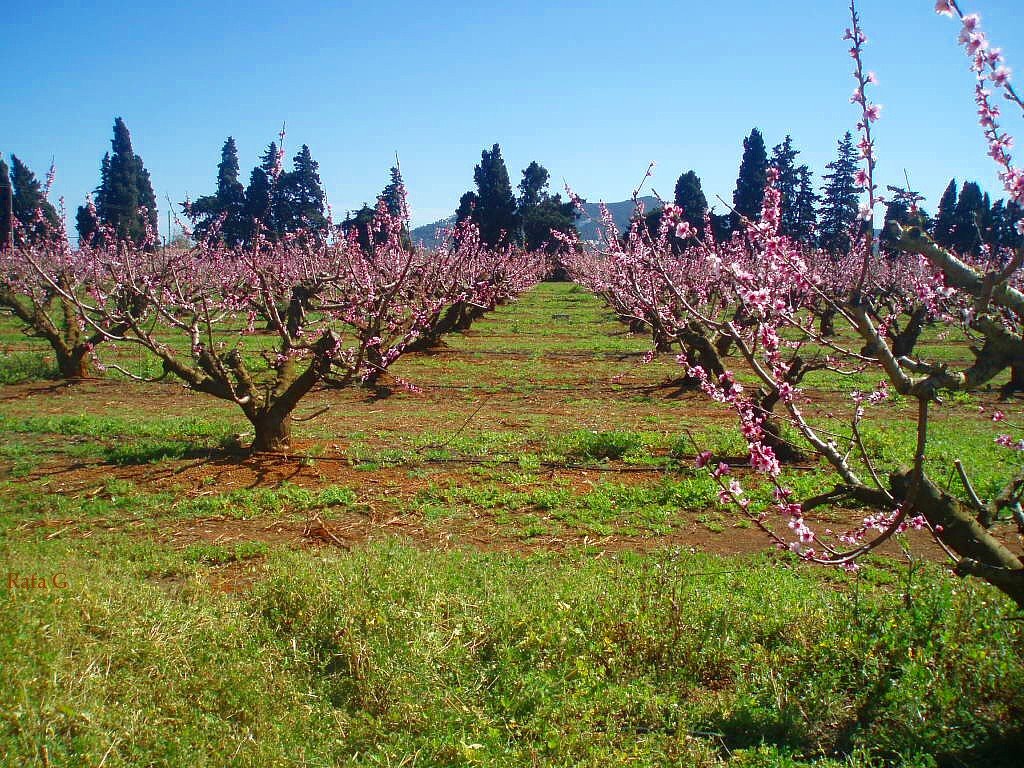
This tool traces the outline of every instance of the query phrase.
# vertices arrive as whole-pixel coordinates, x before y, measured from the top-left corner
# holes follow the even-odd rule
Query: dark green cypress
[[[12,243],[13,207],[13,199],[10,172],[4,158],[0,155],[0,251]]]
[[[966,182],[961,189],[954,212],[949,247],[958,253],[975,256],[979,254],[982,241],[982,231],[989,213],[985,205],[985,199],[977,182]]]
[[[521,241],[528,250],[535,250],[543,247],[553,254],[561,248],[558,239],[552,236],[552,232],[568,233],[575,230],[576,208],[571,202],[563,202],[559,194],[552,195],[548,192],[549,172],[534,160],[522,173],[522,180],[518,186],[520,193],[517,206],[517,215],[521,228]]]
[[[77,216],[80,238],[85,239],[97,232],[100,223],[111,230],[116,238],[142,244],[147,235],[147,228],[155,233],[158,221],[158,211],[149,173],[146,169],[141,157],[134,154],[130,134],[122,118],[116,117],[111,152],[105,155],[101,167],[101,182],[94,195],[94,203],[96,210],[96,221],[92,219],[86,206],[80,208]],[[140,211],[140,207],[145,208],[145,215]]]
[[[12,155],[11,179],[12,197],[12,213],[21,226],[21,231],[26,241],[30,243],[46,238],[54,233],[60,225],[58,213],[53,205],[47,200],[41,184],[35,175],[16,155]]]
[[[955,211],[958,199],[956,179],[952,179],[947,186],[940,200],[936,214],[932,224],[931,234],[936,243],[947,248],[952,247],[952,235],[955,223]]]
[[[477,188],[475,196],[475,207],[470,215],[479,228],[482,241],[492,247],[503,243],[516,241],[519,236],[519,221],[516,202],[512,189],[507,169],[498,144],[494,144],[491,150],[482,150],[481,161],[474,169],[474,178]],[[460,203],[460,213],[467,214],[463,206],[474,200],[464,195]]]
[[[703,230],[705,216],[708,206],[706,197],[702,189],[701,180],[692,169],[680,175],[676,183],[674,191],[674,203],[683,209],[683,217],[693,228],[699,232]]]
[[[831,172],[824,175],[824,181],[819,212],[819,230],[821,247],[834,253],[848,253],[851,247],[850,234],[857,222],[860,189],[856,183],[855,176],[858,166],[858,154],[854,144],[852,134],[848,131],[838,143],[837,159],[826,166]]]
[[[753,221],[759,221],[761,214],[767,177],[768,160],[764,141],[760,129],[754,128],[749,136],[743,142],[744,149],[733,199],[734,212],[732,218],[733,229],[738,229],[741,216]]]
[[[326,196],[323,190],[318,171],[318,163],[314,161],[307,145],[302,145],[300,150],[293,159],[293,170],[282,175],[279,181],[281,197],[287,208],[275,212],[280,231],[288,232],[305,231],[323,231],[328,223],[324,214]]]

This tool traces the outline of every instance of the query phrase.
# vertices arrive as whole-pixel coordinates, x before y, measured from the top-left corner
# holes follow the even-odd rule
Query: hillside
[[[582,240],[598,240],[598,226],[600,219],[599,204],[588,202],[584,204],[585,213],[576,221]],[[429,224],[414,228],[411,233],[412,239],[428,247],[432,247],[438,244],[437,229],[452,226],[455,221],[455,215]],[[627,226],[634,209],[634,200],[627,200],[606,204],[619,231],[623,231]],[[640,198],[648,212],[659,206],[658,199],[647,196]]]

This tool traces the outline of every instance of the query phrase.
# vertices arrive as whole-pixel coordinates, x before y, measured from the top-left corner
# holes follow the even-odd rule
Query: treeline
[[[768,168],[776,168],[782,203],[780,230],[792,240],[840,254],[850,251],[850,234],[856,232],[862,188],[858,181],[859,152],[849,131],[838,142],[836,159],[828,164],[817,192],[810,166],[797,162],[800,153],[789,134],[768,153],[762,133],[756,127],[746,136],[730,212],[721,215],[710,208],[696,172],[690,169],[678,176],[672,201],[683,209],[684,217],[699,237],[710,223],[715,239],[724,240],[740,229],[742,219],[759,220]],[[233,247],[251,242],[257,233],[272,241],[289,234],[325,232],[329,224],[318,164],[304,143],[286,170],[280,144],[271,141],[243,186],[237,145],[230,135],[222,147],[215,192],[182,203],[197,242],[214,239]],[[484,150],[473,174],[475,187],[460,198],[455,221],[475,223],[486,246],[514,244],[531,249],[558,250],[558,233],[574,233],[578,212],[572,203],[549,191],[549,172],[535,160],[524,169],[518,187],[514,189],[498,143]],[[893,186],[879,243],[883,252],[894,253],[890,222],[919,225],[941,245],[965,254],[977,255],[983,249],[1018,248],[1024,241],[1016,225],[1024,219],[1024,210],[1014,202],[992,201],[976,182],[959,183],[950,181],[933,217],[917,204],[923,198]],[[107,236],[141,245],[156,238],[158,212],[150,176],[121,117],[114,122],[111,150],[102,157],[99,184],[86,204],[78,208],[76,219],[80,242],[102,242]],[[57,225],[58,213],[46,199],[46,188],[19,158],[12,154],[10,166],[0,157],[0,247],[17,237],[30,242]],[[338,227],[369,249],[373,237],[370,226],[375,210],[382,205],[392,215],[406,220],[402,174],[397,164],[373,207],[367,204],[347,215]],[[660,208],[647,213],[645,227],[656,234],[663,214]],[[687,244],[674,238],[677,248]]]
[[[762,133],[756,127],[743,142],[743,154],[729,214],[718,214],[710,210],[698,176],[692,169],[681,174],[676,184],[673,202],[684,210],[684,219],[702,236],[708,220],[717,240],[724,240],[740,229],[741,218],[759,221],[768,169],[776,168],[782,204],[780,230],[793,240],[838,254],[847,253],[851,247],[850,234],[857,232],[862,188],[858,181],[859,152],[849,131],[838,142],[836,159],[828,164],[819,191],[815,193],[812,170],[805,164],[797,164],[798,151],[789,135],[768,154]],[[885,253],[895,253],[891,222],[917,225],[930,234],[940,245],[964,254],[978,255],[984,245],[992,249],[1021,247],[1024,240],[1016,225],[1024,219],[1024,210],[1018,204],[1000,199],[992,202],[976,182],[965,182],[958,195],[955,178],[943,194],[934,219],[917,204],[922,198],[909,190],[892,186],[879,246]],[[646,215],[646,226],[653,235],[657,232],[662,214],[660,207]],[[687,245],[675,239],[676,246]]]

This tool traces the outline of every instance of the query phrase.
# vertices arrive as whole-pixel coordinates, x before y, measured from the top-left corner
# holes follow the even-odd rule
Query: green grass
[[[308,412],[330,403],[326,416],[294,427],[311,459],[293,484],[267,481],[255,467],[252,487],[221,487],[219,469],[193,460],[222,450],[247,424],[236,409],[206,397],[108,381],[75,388],[23,387],[0,405],[0,550],[5,570],[0,606],[0,765],[135,766],[761,766],[835,768],[1015,766],[1024,750],[1024,625],[1009,602],[981,582],[957,580],[935,566],[878,558],[856,575],[805,566],[782,554],[722,558],[657,546],[661,536],[680,537],[696,523],[702,535],[728,537],[747,523],[718,505],[715,483],[689,465],[696,450],[740,457],[746,449],[728,413],[709,415],[701,398],[663,385],[680,373],[671,355],[637,366],[650,339],[629,333],[597,299],[572,286],[547,284],[446,340],[447,352],[400,359],[394,373],[415,382],[467,388],[371,400],[366,392],[317,393]],[[983,394],[953,398],[934,411],[927,463],[937,483],[959,493],[959,478],[942,473],[959,457],[984,497],[1015,467],[992,441],[997,429],[976,411]],[[263,520],[300,522],[314,514],[373,528],[369,545],[356,540],[352,552],[258,539]],[[905,402],[870,409],[863,434],[869,453],[884,471],[909,461],[915,444]],[[0,384],[48,378],[47,351],[0,317],[0,340],[20,348],[0,359]],[[236,540],[165,544],[167,530],[192,530],[211,519],[255,533]],[[783,479],[801,499],[822,492],[834,478],[818,467],[785,470]],[[820,372],[807,384],[836,392],[874,388],[876,378]],[[9,589],[9,573],[66,581],[66,588]],[[943,360],[964,352],[928,331],[925,342]],[[387,535],[391,515],[419,534],[415,544]],[[468,533],[494,533],[496,553],[471,548]],[[128,370],[156,372],[147,356],[120,356]],[[764,506],[771,488],[747,478],[748,496]],[[242,341],[254,360],[266,337]],[[85,483],[72,465],[81,459],[92,463]],[[614,551],[638,541],[651,552]],[[584,464],[575,474],[549,465]],[[241,460],[220,451],[217,463]]]
[[[194,547],[178,551],[116,538],[100,542],[9,541],[6,567],[18,573],[60,573],[68,588],[9,593],[0,604],[0,686],[8,692],[0,725],[0,750],[8,764],[43,765],[44,750],[50,765],[129,765],[397,765],[415,755],[421,765],[549,765],[862,766],[1013,765],[1022,747],[1023,681],[1021,624],[1009,621],[1006,603],[972,582],[953,582],[926,568],[907,593],[886,583],[895,566],[869,570],[859,578],[762,559],[728,559],[668,552],[594,559],[583,554],[517,556],[430,552],[388,542],[347,554]],[[256,557],[266,561],[252,591],[228,596],[210,589],[208,569]],[[171,591],[161,581],[170,572],[180,581]]]

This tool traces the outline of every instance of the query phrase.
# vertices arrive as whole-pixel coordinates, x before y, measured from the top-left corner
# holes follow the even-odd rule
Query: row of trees
[[[993,212],[975,185],[948,194],[937,223],[924,221],[909,190],[896,190],[913,221],[890,226],[893,260],[873,249],[873,206],[882,201],[873,180],[876,159],[871,127],[880,114],[866,93],[873,80],[863,69],[861,55],[866,40],[851,2],[852,25],[846,34],[856,69],[861,165],[855,172],[857,191],[869,198],[846,232],[851,248],[811,248],[785,232],[782,172],[769,166],[758,214],[740,218],[740,229],[727,239],[691,238],[692,226],[677,206],[667,206],[655,237],[637,221],[626,239],[607,233],[602,250],[584,245],[568,258],[573,277],[608,298],[622,317],[645,324],[677,351],[687,377],[708,397],[731,411],[748,448],[750,466],[773,490],[771,501],[755,502],[732,467],[698,447],[697,467],[706,467],[720,488],[720,498],[776,542],[811,562],[856,567],[856,560],[910,527],[930,531],[954,561],[957,574],[982,577],[1024,607],[1024,558],[990,532],[998,517],[1011,518],[1024,535],[1024,472],[1019,461],[1009,461],[1004,476],[980,489],[959,459],[945,458],[930,445],[935,406],[950,392],[975,391],[1010,373],[1007,396],[1024,381],[1024,309],[1021,277],[1024,227],[1019,220],[1011,243],[983,250],[982,214]],[[976,74],[979,121],[1012,205],[1024,205],[1024,175],[1006,152],[1013,142],[999,123],[992,90],[1024,110],[1024,103],[1008,83],[1008,70],[979,27],[978,16],[964,16],[953,1],[936,4],[938,11],[962,20],[961,39]],[[893,398],[888,413],[899,412],[914,431],[911,465],[866,447],[863,425],[875,406]],[[846,417],[835,401],[819,402],[803,383],[815,371],[862,375],[871,384],[850,394]],[[836,484],[810,496],[800,496],[783,471],[782,462],[800,458],[831,468]],[[970,359],[950,359],[935,348],[914,348],[922,324],[938,320],[970,342]],[[1012,452],[1024,451],[1019,417],[993,412],[995,443]],[[866,509],[862,522],[842,531],[821,508],[849,509]],[[941,489],[936,479],[959,476],[959,490],[947,481]],[[673,247],[672,236],[692,244],[682,249]],[[841,162],[832,175],[845,174]]]
[[[558,249],[559,240],[551,232],[567,234],[575,231],[574,223],[578,214],[574,204],[549,191],[549,172],[534,160],[522,173],[522,179],[518,186],[519,196],[514,194],[508,172],[498,144],[494,144],[490,150],[482,150],[480,163],[474,169],[475,191],[468,191],[461,197],[456,214],[457,223],[471,221],[478,227],[483,241],[492,247],[507,243],[522,245],[529,251],[545,248],[552,252]]]
[[[248,186],[244,187],[240,180],[240,165],[235,140],[229,136],[223,145],[217,176],[217,190],[213,193],[182,204],[186,214],[194,223],[193,237],[199,242],[217,238],[232,246],[250,242],[257,234],[274,239],[296,232],[324,233],[328,226],[325,210],[326,198],[319,174],[319,165],[313,158],[308,145],[303,144],[293,159],[292,170],[286,171],[282,168],[283,151],[277,142],[271,142],[250,174]]]
[[[781,195],[781,231],[788,237],[807,246],[819,246],[834,252],[844,252],[850,248],[849,232],[858,214],[859,189],[856,183],[857,152],[850,132],[839,141],[837,159],[828,165],[820,195],[814,192],[813,173],[807,164],[797,164],[799,153],[789,135],[769,153],[760,130],[755,127],[743,142],[743,153],[732,201],[732,210],[727,214],[718,214],[710,210],[699,178],[693,170],[686,171],[678,178],[672,203],[682,209],[682,215],[697,237],[705,234],[705,220],[711,224],[713,237],[724,241],[734,232],[742,232],[744,220],[758,221],[761,215],[766,179],[770,169],[777,171],[777,187]],[[646,214],[647,231],[656,237],[664,210],[660,208]],[[672,237],[671,242],[676,249],[689,244]]]

